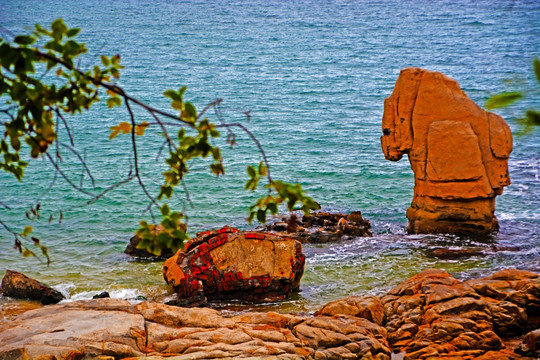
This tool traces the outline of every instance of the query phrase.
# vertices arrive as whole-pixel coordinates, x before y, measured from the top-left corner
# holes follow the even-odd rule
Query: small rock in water
[[[107,298],[111,297],[110,296],[110,294],[106,291],[104,291],[99,294],[93,296],[92,299]]]
[[[300,221],[293,212],[290,217],[286,216],[273,223],[267,225],[257,230],[267,232],[282,233],[303,243],[321,243],[336,242],[344,238],[351,237],[371,237],[370,226],[370,221],[363,219],[360,211],[355,211],[350,214],[339,213],[319,212],[312,213],[310,216],[304,216]]]
[[[431,252],[431,256],[441,259],[457,259],[474,256],[480,256],[485,255],[481,248],[476,248],[454,249],[444,249],[436,249]]]
[[[9,297],[21,299],[39,300],[43,305],[54,304],[66,298],[61,293],[38,281],[28,277],[21,273],[15,271],[7,270],[1,284],[0,293]]]

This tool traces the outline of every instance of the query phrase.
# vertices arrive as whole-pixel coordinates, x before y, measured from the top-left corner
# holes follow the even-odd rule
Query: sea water
[[[462,279],[491,273],[510,266],[540,272],[540,129],[515,139],[509,165],[512,183],[497,200],[497,214],[501,229],[496,236],[475,238],[444,235],[407,235],[405,212],[412,199],[414,180],[407,158],[395,163],[385,160],[379,143],[384,98],[390,95],[400,70],[411,65],[441,72],[457,80],[470,98],[481,105],[494,93],[513,90],[525,91],[525,99],[500,112],[516,135],[522,129],[516,120],[529,108],[540,108],[540,91],[532,70],[532,60],[540,54],[540,1],[259,1],[22,1],[0,0],[0,26],[16,34],[38,22],[45,26],[61,16],[69,27],[82,27],[79,37],[90,49],[78,65],[84,70],[99,62],[99,54],[120,55],[124,68],[119,83],[132,97],[164,110],[170,106],[162,91],[188,86],[185,98],[201,109],[212,100],[223,98],[218,119],[214,111],[207,112],[211,121],[243,122],[260,141],[269,160],[273,177],[299,183],[328,211],[346,212],[360,210],[371,222],[374,236],[324,245],[303,245],[307,260],[300,291],[282,304],[258,306],[284,311],[312,311],[328,301],[348,295],[380,294],[418,271],[430,268],[441,268]],[[0,201],[11,209],[0,209],[0,218],[18,231],[29,224],[51,253],[51,266],[32,258],[22,258],[14,248],[12,235],[0,229],[0,274],[6,269],[20,271],[60,289],[70,300],[86,299],[106,289],[114,297],[134,300],[141,296],[162,301],[173,296],[161,277],[161,263],[138,262],[121,253],[141,220],[150,218],[144,211],[149,202],[135,182],[118,188],[94,204],[81,206],[89,199],[58,178],[48,191],[55,174],[45,159],[33,160],[20,183],[0,172]],[[217,178],[207,172],[208,162],[195,162],[186,182],[192,205],[181,192],[169,202],[173,208],[187,213],[191,233],[228,224],[247,230],[247,208],[260,195],[244,191],[245,166],[262,160],[255,144],[239,130],[236,147],[232,150],[221,140],[227,175]],[[129,118],[124,109],[111,110],[99,103],[90,112],[70,118],[75,141],[95,179],[95,189],[78,160],[63,147],[63,168],[74,182],[95,194],[127,176],[132,161],[128,135],[109,140],[110,127]],[[151,129],[138,141],[143,180],[155,194],[162,180],[163,158],[155,159],[161,145],[158,130]],[[481,248],[484,255],[442,261],[430,255],[433,248]],[[43,219],[28,223],[24,213],[39,200]],[[64,221],[46,221],[63,209]],[[153,120],[138,110],[138,121]],[[0,299],[0,305],[9,306],[9,299]],[[251,110],[249,122],[244,113]]]

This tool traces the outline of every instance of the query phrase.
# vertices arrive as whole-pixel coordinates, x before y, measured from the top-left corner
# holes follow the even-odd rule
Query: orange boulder
[[[177,305],[193,305],[202,304],[209,300],[237,299],[252,302],[273,301],[283,299],[299,287],[304,268],[305,259],[300,242],[289,238],[273,234],[252,231],[244,232],[228,227],[217,230],[200,233],[186,244],[184,251],[180,250],[165,262],[163,268],[164,279],[178,294]]]
[[[391,96],[385,100],[382,123],[383,133],[381,139],[382,149],[386,159],[394,161],[400,160],[403,154],[407,154],[415,177],[414,197],[411,206],[407,211],[409,222],[408,230],[412,233],[486,233],[498,230],[498,223],[494,215],[496,195],[502,194],[503,187],[510,184],[507,162],[512,148],[512,136],[509,127],[500,116],[483,110],[468,97],[456,81],[440,73],[417,68],[407,68],[401,71]]]

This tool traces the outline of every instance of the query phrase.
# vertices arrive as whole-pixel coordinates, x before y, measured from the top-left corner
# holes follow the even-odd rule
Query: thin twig
[[[66,144],[62,142],[57,141],[59,144],[63,146],[69,150],[78,157],[85,171],[88,175],[91,180],[92,184],[92,185],[95,189],[95,180],[90,170],[87,166],[85,161],[79,153],[73,148]]]
[[[67,122],[60,112],[58,108],[57,107],[54,109],[56,113],[58,118],[59,118],[63,121],[64,125],[65,128],[68,134],[69,139],[72,146],[75,146],[74,143],[73,137],[71,133],[71,131]]]
[[[221,103],[224,100],[221,98],[219,98],[210,103],[200,112],[199,113],[197,117],[197,119],[198,121],[201,117],[210,107],[215,106]]]
[[[134,159],[135,175],[137,179],[140,186],[145,194],[155,206],[159,208],[159,204],[157,202],[149,193],[144,184],[140,175],[138,161],[137,148],[136,144],[135,129],[136,123],[135,125],[135,120],[133,112],[129,103],[129,100],[127,96],[124,96],[124,99],[126,107],[130,116],[131,124],[132,125],[131,132],[131,137],[132,147]]]
[[[228,123],[226,124],[217,125],[214,127],[219,128],[224,128],[237,127],[243,130],[252,140],[255,143],[259,150],[262,156],[263,160],[264,163],[267,168],[267,178],[271,184],[273,182],[271,177],[270,170],[269,162],[268,162],[266,154],[261,144],[251,131],[246,128],[243,124],[239,123]]]
[[[43,154],[48,158],[51,163],[68,184],[80,192],[89,196],[94,197],[94,194],[91,193],[78,186],[71,181],[60,168],[56,162],[53,159],[47,151]]]
[[[63,209],[62,211],[65,211],[70,210],[84,206],[90,205],[94,203],[104,196],[105,194],[114,189],[133,180],[136,176],[137,175],[132,175],[130,170],[130,172],[127,178],[114,184],[107,188],[99,194],[88,200],[83,204],[81,205],[77,205]]]

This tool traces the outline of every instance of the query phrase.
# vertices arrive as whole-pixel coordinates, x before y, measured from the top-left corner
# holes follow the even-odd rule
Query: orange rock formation
[[[512,136],[509,127],[500,116],[483,110],[468,97],[456,81],[440,73],[417,68],[406,68],[400,73],[391,96],[385,100],[382,123],[383,133],[380,144],[387,160],[398,161],[407,153],[415,176],[414,198],[407,212],[410,233],[487,233],[498,230],[498,222],[494,214],[495,206],[495,196],[502,194],[503,187],[510,184],[507,164],[512,148]]]

